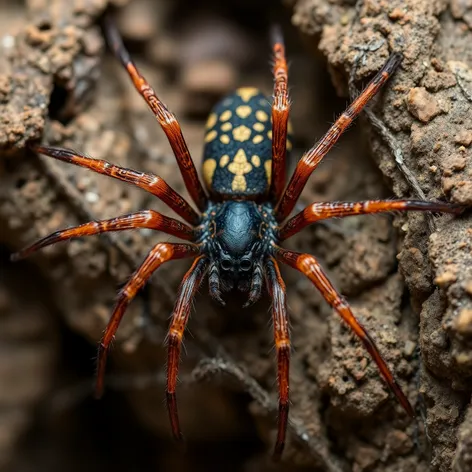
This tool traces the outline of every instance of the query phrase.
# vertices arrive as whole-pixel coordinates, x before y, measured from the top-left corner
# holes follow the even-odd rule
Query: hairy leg
[[[276,443],[274,449],[274,459],[278,460],[281,456],[284,448],[288,421],[289,405],[289,377],[290,347],[289,324],[286,303],[286,293],[285,284],[281,276],[277,262],[272,258],[267,262],[265,271],[267,288],[273,300],[272,307],[272,313],[275,343],[276,345],[279,394],[279,404],[278,431]]]
[[[96,396],[101,397],[104,385],[104,376],[107,357],[109,346],[113,339],[125,312],[128,306],[134,298],[139,290],[144,286],[154,272],[164,263],[173,260],[190,257],[196,257],[199,252],[198,246],[191,244],[181,244],[159,243],[151,250],[141,265],[134,273],[120,292],[113,313],[105,330],[101,341],[99,345],[97,367]]]
[[[182,440],[182,435],[179,420],[176,396],[176,389],[178,372],[180,355],[183,336],[188,320],[192,306],[193,299],[208,269],[208,259],[204,256],[200,256],[194,262],[192,266],[186,274],[180,286],[177,300],[172,315],[168,335],[167,387],[166,392],[167,407],[173,435],[176,440]]]
[[[77,226],[57,231],[39,240],[33,244],[16,253],[11,256],[11,260],[20,260],[43,248],[57,243],[75,238],[109,232],[142,228],[146,228],[167,233],[182,239],[192,241],[195,237],[195,230],[183,223],[179,221],[161,214],[152,210],[147,210],[116,217],[111,219],[94,221]]]
[[[459,214],[466,209],[463,205],[429,201],[413,200],[371,200],[373,201],[353,202],[341,202],[315,203],[309,206],[285,223],[279,233],[280,240],[285,240],[301,231],[307,226],[320,220],[332,218],[341,218],[351,216],[380,213],[394,211],[422,211],[439,212]]]
[[[290,214],[299,198],[301,193],[307,182],[311,174],[344,132],[361,112],[366,105],[378,92],[395,70],[401,62],[402,56],[398,53],[393,53],[381,69],[360,94],[336,121],[318,143],[303,155],[298,164],[285,190],[276,207],[275,212],[277,220],[281,222]]]
[[[109,176],[136,186],[154,195],[160,199],[187,222],[194,225],[198,224],[200,220],[199,216],[186,201],[161,178],[153,174],[140,172],[112,164],[108,161],[90,158],[71,150],[44,146],[33,146],[32,148],[35,152],[46,155],[55,159],[82,167],[103,175]]]
[[[204,211],[208,200],[202,185],[201,184],[193,161],[179,124],[175,116],[157,96],[155,92],[147,81],[140,73],[136,66],[131,59],[114,24],[108,19],[106,19],[104,28],[107,38],[110,47],[126,69],[136,89],[142,96],[154,114],[156,118],[167,137],[174,154],[182,176],[184,180],[187,190],[200,211]]]
[[[274,82],[274,86],[272,110],[272,179],[270,193],[274,202],[278,201],[284,189],[286,178],[286,154],[287,134],[290,106],[290,102],[288,92],[288,69],[285,56],[285,48],[282,35],[280,29],[274,27],[272,40],[273,44],[274,63],[273,68]]]
[[[367,351],[375,362],[381,374],[401,405],[410,416],[414,417],[414,411],[410,403],[397,382],[393,374],[382,357],[375,343],[368,333],[355,317],[350,307],[344,299],[337,291],[329,280],[315,257],[310,255],[289,251],[276,246],[275,249],[276,258],[282,262],[301,272],[309,278],[325,299],[337,312],[359,338]]]

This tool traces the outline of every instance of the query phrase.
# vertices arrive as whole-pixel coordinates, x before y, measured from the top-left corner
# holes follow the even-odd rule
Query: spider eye
[[[244,271],[248,271],[251,269],[252,265],[252,261],[249,259],[242,259],[240,263],[240,269]]]
[[[232,268],[232,264],[230,259],[222,259],[220,263],[221,270],[222,269],[226,271],[231,269]]]

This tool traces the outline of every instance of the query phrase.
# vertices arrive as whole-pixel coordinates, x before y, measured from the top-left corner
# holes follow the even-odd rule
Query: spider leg
[[[172,315],[167,339],[168,343],[167,384],[166,394],[167,406],[173,435],[176,440],[182,440],[182,435],[179,421],[176,394],[176,388],[181,348],[183,336],[192,306],[193,299],[208,269],[208,259],[204,256],[200,256],[194,262],[192,266],[185,275],[181,283],[177,300]]]
[[[175,116],[157,96],[155,92],[145,78],[141,75],[126,49],[115,25],[106,17],[104,30],[110,47],[114,53],[126,69],[136,89],[142,96],[154,114],[156,118],[167,137],[174,154],[186,187],[190,195],[200,211],[204,211],[207,204],[207,197],[198,177],[197,172],[179,124]]]
[[[320,292],[326,301],[332,306],[358,337],[376,364],[381,374],[401,405],[411,417],[415,416],[414,411],[409,401],[394,377],[386,363],[383,359],[374,341],[365,329],[354,316],[350,307],[344,299],[337,291],[329,280],[315,257],[308,254],[299,253],[286,250],[280,247],[275,246],[276,258],[282,262],[301,272],[308,277]]]
[[[86,168],[100,174],[109,176],[134,185],[154,195],[160,199],[187,222],[194,225],[198,224],[200,217],[185,200],[160,177],[154,174],[140,172],[130,169],[121,167],[104,160],[90,158],[71,150],[38,145],[31,147],[35,152],[49,156],[58,160]]]
[[[284,189],[286,178],[286,155],[287,133],[290,104],[288,92],[288,70],[285,55],[285,48],[282,34],[279,27],[274,27],[272,31],[272,36],[274,59],[273,71],[274,79],[274,86],[272,110],[272,179],[270,193],[274,202],[278,201]]]
[[[191,244],[158,243],[148,254],[142,264],[134,273],[119,293],[117,302],[112,315],[105,330],[99,345],[97,365],[96,391],[96,397],[101,397],[103,392],[104,382],[104,375],[109,345],[112,341],[127,307],[134,298],[139,290],[144,286],[155,270],[157,270],[162,264],[171,260],[197,256],[199,252],[198,246]]]
[[[69,239],[109,232],[141,228],[146,228],[163,232],[170,234],[179,238],[192,241],[195,237],[195,230],[183,223],[179,221],[161,214],[152,210],[146,210],[105,220],[93,221],[77,226],[57,231],[41,239],[11,256],[11,260],[20,260],[43,248]]]
[[[459,214],[466,208],[463,205],[440,202],[415,200],[370,200],[372,201],[354,202],[341,202],[315,203],[309,206],[285,223],[278,236],[280,240],[285,240],[299,232],[307,226],[320,220],[332,218],[339,218],[357,215],[372,214],[393,211],[422,211],[439,212]]]
[[[290,346],[289,323],[287,314],[286,301],[286,293],[285,284],[281,276],[277,262],[271,257],[265,267],[266,282],[269,293],[273,299],[272,310],[274,333],[277,354],[279,398],[278,432],[273,454],[276,460],[280,459],[284,448],[288,421],[289,405],[289,378]]]
[[[398,53],[393,53],[381,69],[360,94],[348,107],[330,128],[326,134],[308,151],[303,155],[296,168],[286,188],[275,209],[275,214],[278,221],[283,221],[290,213],[294,207],[299,197],[311,174],[325,156],[367,104],[377,93],[386,82],[401,62],[402,56]]]

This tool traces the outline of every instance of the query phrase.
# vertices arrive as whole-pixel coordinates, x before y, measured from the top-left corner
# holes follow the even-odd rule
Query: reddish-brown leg
[[[193,241],[195,237],[195,230],[183,223],[179,221],[161,214],[152,210],[146,210],[105,220],[93,221],[77,226],[57,231],[39,240],[33,244],[16,253],[11,256],[11,260],[19,260],[27,257],[38,250],[53,244],[75,238],[109,232],[142,228],[146,228],[163,232],[185,240]]]
[[[287,313],[285,284],[281,276],[277,262],[272,258],[266,263],[266,282],[269,293],[272,298],[272,313],[274,333],[277,355],[277,362],[279,393],[279,403],[278,432],[273,455],[275,460],[279,460],[283,452],[288,421],[289,405],[289,377],[290,347],[289,324]]]
[[[179,421],[176,394],[176,388],[181,348],[183,336],[192,306],[193,299],[208,269],[208,259],[204,256],[200,256],[194,262],[192,266],[186,274],[179,288],[179,292],[172,316],[168,334],[168,352],[167,375],[167,388],[166,392],[167,406],[173,435],[176,440],[182,440],[182,435]]]
[[[207,203],[207,197],[198,177],[196,169],[184,138],[179,124],[174,114],[168,110],[165,104],[160,101],[155,92],[145,78],[141,75],[124,46],[118,31],[113,23],[108,18],[105,22],[105,31],[109,45],[115,54],[126,68],[135,87],[142,96],[152,111],[166,135],[173,151],[179,167],[187,189],[190,195],[200,211],[204,211]]]
[[[350,307],[344,299],[333,286],[327,277],[316,259],[312,255],[294,252],[275,246],[275,250],[276,258],[282,262],[298,270],[307,276],[320,292],[328,303],[333,307],[359,338],[370,355],[376,363],[381,374],[401,405],[410,416],[414,417],[414,411],[409,401],[403,392],[386,363],[383,359],[375,343],[365,329],[354,316]]]
[[[320,220],[332,218],[339,218],[357,215],[372,214],[393,211],[421,211],[440,212],[458,214],[464,211],[465,207],[459,204],[453,204],[441,202],[410,200],[372,200],[374,201],[352,202],[341,202],[315,203],[307,207],[288,221],[282,228],[278,236],[280,240],[285,240],[304,229],[307,226]]]
[[[113,339],[126,309],[137,293],[146,283],[153,273],[160,266],[167,261],[197,256],[199,252],[198,246],[191,244],[181,244],[159,243],[151,250],[141,265],[134,273],[119,293],[117,302],[109,322],[105,330],[101,341],[99,345],[97,365],[96,397],[101,397],[104,385],[104,376],[108,350],[109,346]]]
[[[284,220],[290,213],[294,207],[305,185],[311,174],[323,158],[338,140],[342,134],[360,113],[368,102],[372,99],[386,82],[401,62],[402,56],[397,53],[393,53],[389,58],[382,68],[361,93],[335,122],[318,143],[303,155],[294,172],[284,193],[278,203],[275,210],[276,217],[279,222]]]
[[[270,191],[271,197],[274,202],[278,202],[284,189],[286,178],[286,153],[287,133],[290,105],[288,93],[288,70],[285,55],[285,49],[282,35],[280,29],[274,27],[273,32],[273,43],[274,63],[273,67],[274,83],[274,92],[272,108],[272,179]]]
[[[32,148],[35,152],[49,156],[61,161],[89,169],[100,174],[106,175],[134,185],[158,197],[180,216],[189,223],[194,225],[198,224],[200,217],[184,199],[161,178],[154,174],[140,172],[130,169],[121,167],[104,160],[95,159],[79,154],[74,151],[66,149],[43,146],[34,146]]]

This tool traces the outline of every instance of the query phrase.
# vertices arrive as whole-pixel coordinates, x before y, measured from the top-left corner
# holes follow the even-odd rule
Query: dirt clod
[[[408,95],[408,109],[413,116],[425,123],[429,122],[431,120],[441,112],[439,105],[436,99],[422,87],[417,87],[411,89]]]

